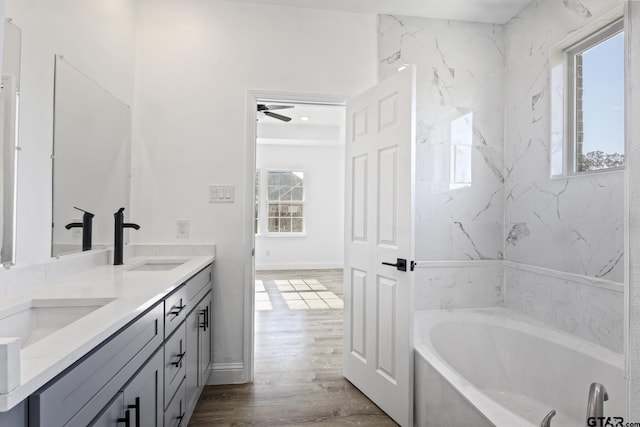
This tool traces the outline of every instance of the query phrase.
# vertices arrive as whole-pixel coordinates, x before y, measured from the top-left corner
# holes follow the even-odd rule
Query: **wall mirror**
[[[5,20],[4,31],[1,83],[0,81],[0,137],[2,141],[0,152],[0,190],[2,194],[0,198],[2,205],[0,209],[0,262],[4,265],[14,264],[15,260],[16,220],[16,175],[17,169],[18,129],[20,86],[21,40],[21,30],[9,20]]]
[[[83,211],[93,214],[91,248],[96,249],[112,244],[113,236],[114,213],[121,207],[125,207],[125,215],[129,210],[131,118],[130,107],[72,66],[61,56],[55,57],[54,114],[52,257],[89,249],[83,243]]]

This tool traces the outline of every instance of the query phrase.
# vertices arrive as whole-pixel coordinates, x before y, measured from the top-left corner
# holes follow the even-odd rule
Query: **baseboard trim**
[[[244,372],[244,365],[241,361],[236,363],[215,363],[211,365],[207,383],[207,385],[241,384],[246,382]]]
[[[256,263],[255,268],[257,270],[305,270],[328,269],[343,269],[343,263],[288,263],[260,264]]]

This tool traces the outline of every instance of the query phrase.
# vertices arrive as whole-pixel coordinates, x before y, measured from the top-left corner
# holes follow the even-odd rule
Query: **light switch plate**
[[[210,185],[209,188],[209,203],[234,203],[234,185]]]

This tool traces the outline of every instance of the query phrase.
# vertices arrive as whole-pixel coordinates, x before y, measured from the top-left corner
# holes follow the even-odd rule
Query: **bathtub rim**
[[[558,345],[580,352],[620,369],[624,373],[624,355],[613,351],[545,324],[522,314],[506,308],[496,307],[492,308],[440,310],[415,310],[414,315],[414,357],[420,357],[430,365],[484,418],[490,423],[500,427],[505,426],[531,426],[536,427],[537,425],[506,408],[490,397],[468,380],[446,361],[435,348],[429,338],[430,329],[439,323],[448,322],[462,323],[473,321],[514,330],[546,340]]]

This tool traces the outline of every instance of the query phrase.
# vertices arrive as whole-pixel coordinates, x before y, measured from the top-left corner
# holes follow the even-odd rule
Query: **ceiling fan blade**
[[[287,122],[291,121],[291,118],[286,116],[275,113],[268,111],[263,111],[264,114],[268,116],[282,121]]]
[[[274,110],[287,109],[294,108],[294,106],[292,105],[267,105],[266,108],[268,110]]]

